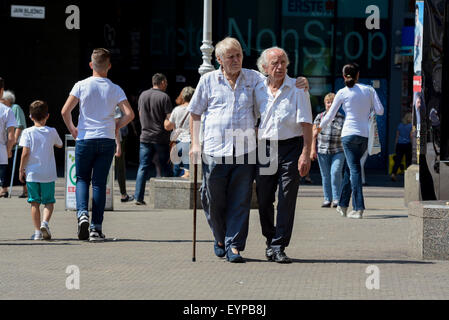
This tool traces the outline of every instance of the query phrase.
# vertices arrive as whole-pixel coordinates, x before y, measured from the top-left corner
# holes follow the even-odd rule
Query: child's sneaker
[[[44,240],[51,240],[51,234],[50,229],[47,223],[42,223],[41,227],[40,228]]]
[[[31,240],[37,241],[42,240],[43,240],[43,236],[41,232],[36,232],[31,236]]]
[[[90,230],[89,241],[92,242],[104,242],[105,240],[105,235],[100,231],[102,230],[92,229]]]

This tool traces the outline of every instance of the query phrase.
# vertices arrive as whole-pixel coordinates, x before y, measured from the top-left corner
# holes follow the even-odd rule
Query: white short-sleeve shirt
[[[260,118],[258,137],[259,139],[274,140],[287,140],[293,138],[302,136],[303,132],[301,123],[307,123],[312,124],[313,119],[309,93],[302,89],[296,88],[296,80],[286,76],[283,84],[274,96],[268,86],[268,79],[258,85],[255,92],[256,108],[256,113]]]
[[[7,145],[8,139],[7,132],[8,128],[14,127],[15,128],[17,127],[17,123],[12,109],[5,105],[0,103],[0,165],[8,164]]]
[[[254,91],[257,85],[267,78],[257,71],[242,69],[233,90],[221,69],[206,74],[202,77],[197,87],[194,95],[188,107],[188,111],[196,115],[203,115],[204,123],[203,122],[204,135],[203,139],[204,153],[210,156],[221,157],[239,156],[254,151],[257,146],[255,132],[256,120],[254,106]],[[243,139],[247,141],[243,148],[239,148],[236,142],[238,136],[244,136]]]
[[[54,153],[54,147],[64,145],[55,128],[46,127],[32,127],[23,131],[20,141],[20,146],[30,148],[30,154],[29,159],[25,168],[27,182],[49,183],[57,180],[57,174]]]
[[[113,83],[109,79],[100,77],[90,77],[82,81],[76,83],[70,94],[79,99],[80,108],[80,112],[78,124],[78,136],[77,140],[100,139],[102,138],[115,139],[115,109],[118,104],[128,99],[123,90],[117,85]]]

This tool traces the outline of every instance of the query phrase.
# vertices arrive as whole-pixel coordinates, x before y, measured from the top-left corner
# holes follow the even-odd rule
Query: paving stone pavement
[[[57,183],[57,203],[51,226],[54,240],[49,242],[35,242],[28,240],[33,232],[29,206],[22,199],[18,199],[19,189],[13,194],[13,199],[0,199],[0,299],[49,299],[176,300],[290,300],[329,299],[334,300],[449,299],[449,261],[417,261],[408,256],[408,224],[407,209],[403,207],[402,188],[366,188],[366,217],[362,220],[343,219],[332,209],[321,209],[321,188],[312,186],[301,187],[292,241],[286,252],[295,262],[290,265],[281,265],[265,261],[264,252],[265,247],[259,223],[257,210],[251,212],[249,238],[243,256],[248,259],[246,264],[231,264],[214,256],[212,236],[202,211],[198,212],[197,262],[192,263],[192,212],[187,210],[152,210],[132,204],[122,204],[117,195],[114,202],[115,212],[105,212],[104,232],[109,240],[105,243],[95,244],[78,241],[75,213],[64,211],[63,179]],[[370,290],[366,288],[368,266],[376,266],[380,273],[380,290]],[[80,273],[80,290],[68,290],[66,285],[74,274],[66,272],[68,266],[78,266]],[[134,190],[132,180],[127,190]]]

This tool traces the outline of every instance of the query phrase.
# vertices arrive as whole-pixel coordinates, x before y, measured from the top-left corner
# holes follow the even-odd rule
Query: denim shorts
[[[56,202],[55,197],[55,182],[45,183],[27,182],[28,195],[29,195],[28,203],[37,203],[46,205],[49,204],[53,204]]]

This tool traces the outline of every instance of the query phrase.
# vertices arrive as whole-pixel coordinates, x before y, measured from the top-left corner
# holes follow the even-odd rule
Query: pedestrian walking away
[[[128,126],[126,126],[116,131],[116,145],[117,145],[115,157],[115,167],[117,176],[117,180],[119,185],[122,203],[130,202],[134,200],[134,196],[129,196],[127,192],[126,183],[126,156],[125,158],[126,151],[128,131]],[[117,105],[115,109],[115,113],[116,125],[123,116],[122,112]]]
[[[127,125],[135,116],[123,90],[106,77],[111,68],[110,55],[109,51],[105,49],[95,49],[92,54],[90,65],[92,72],[92,76],[75,84],[63,108],[61,113],[68,130],[76,140],[75,162],[76,166],[76,195],[78,226],[78,236],[79,240],[104,241],[105,237],[102,231],[105,204],[106,200],[106,186],[108,174],[113,160],[116,149],[115,139],[116,131]],[[78,127],[74,126],[71,113],[78,104],[80,111]],[[89,228],[89,213],[88,209],[89,195],[89,188],[92,181],[92,220]],[[117,104],[123,114],[116,124],[114,117]]]
[[[256,173],[256,188],[262,233],[266,240],[267,248],[265,253],[268,260],[280,263],[291,263],[291,259],[285,254],[285,248],[289,245],[292,234],[298,193],[300,182],[300,176],[306,177],[310,170],[311,161],[310,156],[312,141],[312,113],[309,93],[304,90],[295,87],[295,80],[287,76],[289,61],[286,52],[282,49],[275,47],[264,51],[258,61],[259,71],[268,76],[266,80],[258,84],[255,91],[256,113],[260,118],[260,123],[258,129],[258,139],[259,155],[263,154],[263,159],[270,159],[264,164],[259,156]],[[276,190],[278,190],[278,200],[275,226],[275,212],[274,208]]]
[[[21,183],[19,179],[19,174],[17,162],[17,159],[20,159],[22,152],[22,148],[18,145],[22,131],[27,128],[26,120],[24,113],[22,109],[19,105],[15,103],[16,99],[15,94],[9,90],[5,90],[2,99],[3,104],[11,108],[12,112],[13,111],[17,126],[14,133],[15,141],[15,145],[12,151],[14,156],[8,160],[8,165],[4,181],[1,185],[2,189],[1,193],[9,195],[10,198],[12,190],[9,190],[8,187],[12,188],[14,185],[18,185],[22,186],[22,193],[18,198],[27,198],[27,191],[26,184]]]
[[[17,126],[13,111],[12,112],[11,108],[4,104],[0,100],[0,168],[0,182],[3,186],[3,184],[7,183],[7,179],[8,159],[12,158],[12,149],[15,144],[15,137],[14,133]],[[0,96],[3,97],[4,89],[4,82],[3,78],[0,78]],[[3,190],[0,194],[0,198],[8,198],[9,195],[8,192]]]
[[[157,157],[161,170],[161,177],[172,177],[169,161],[169,151],[170,133],[164,129],[164,122],[170,118],[173,108],[170,98],[165,92],[168,86],[168,82],[166,76],[162,74],[155,74],[152,79],[153,88],[143,92],[139,98],[138,109],[142,130],[140,138],[140,143],[139,166],[136,181],[135,193],[136,205],[146,205],[144,199],[146,183],[150,176],[151,170],[154,166],[153,159]]]
[[[55,183],[57,179],[56,164],[54,154],[54,147],[63,148],[63,143],[55,129],[45,126],[49,118],[48,105],[42,101],[34,101],[30,107],[30,116],[34,124],[31,128],[24,130],[20,141],[20,145],[23,149],[19,170],[20,174],[20,180],[27,185],[29,193],[28,203],[31,204],[31,212],[35,231],[31,238],[33,240],[49,240],[52,238],[49,225],[54,210],[55,198]],[[41,220],[40,205],[44,205],[42,221]]]
[[[185,87],[181,94],[182,104],[175,108],[172,113],[169,120],[166,120],[164,126],[167,131],[172,131],[170,142],[170,159],[174,166],[173,169],[173,176],[176,177],[190,178],[190,161],[189,157],[191,140],[189,127],[190,125],[190,115],[187,108],[193,96],[195,89],[191,87]]]
[[[369,127],[369,117],[372,110],[379,115],[383,115],[384,109],[374,88],[370,86],[359,84],[360,70],[357,64],[353,63],[344,66],[343,71],[343,76],[346,86],[337,93],[333,103],[329,111],[323,119],[318,128],[318,133],[325,129],[333,120],[342,105],[346,116],[342,132],[342,142],[346,160],[339,204],[336,211],[345,217],[359,219],[363,218],[365,207],[361,174],[361,159],[368,147]],[[347,212],[352,192],[352,197],[353,209],[348,215]]]
[[[406,167],[401,169],[405,170],[411,165],[412,159],[412,146],[411,142],[412,128],[412,117],[411,113],[406,113],[401,122],[398,126],[396,138],[396,154],[394,158],[394,166],[392,170],[391,178],[394,182],[397,180],[396,176],[398,171],[400,167],[403,167],[402,162],[404,155],[406,159]]]

